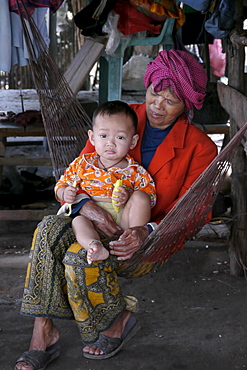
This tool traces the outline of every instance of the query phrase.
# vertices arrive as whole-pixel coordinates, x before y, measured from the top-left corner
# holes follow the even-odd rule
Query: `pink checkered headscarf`
[[[201,64],[196,60],[194,56],[185,51],[173,50],[164,50],[159,53],[155,60],[150,62],[147,67],[147,70],[144,77],[144,83],[147,89],[152,82],[155,91],[159,92],[170,86],[178,98],[184,102],[188,111],[193,109],[193,107],[201,110],[205,96],[207,80],[207,76]]]

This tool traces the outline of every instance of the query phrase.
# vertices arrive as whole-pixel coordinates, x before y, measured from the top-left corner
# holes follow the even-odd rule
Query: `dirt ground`
[[[74,321],[55,320],[61,334],[60,342],[63,354],[46,368],[50,370],[90,370],[123,369],[134,370],[138,369],[149,370],[230,370],[247,368],[247,343],[246,339],[247,319],[246,309],[247,303],[247,283],[244,278],[229,276],[229,260],[227,242],[222,241],[192,241],[186,244],[185,250],[176,253],[160,270],[140,278],[120,280],[125,294],[137,296],[139,303],[139,311],[136,315],[141,325],[141,329],[114,358],[98,361],[85,359],[81,354],[82,344]],[[19,222],[1,221],[0,236],[0,259],[1,277],[0,300],[0,336],[1,370],[11,370],[16,360],[28,347],[31,334],[33,319],[19,314],[24,278],[32,232],[36,222],[17,221]]]

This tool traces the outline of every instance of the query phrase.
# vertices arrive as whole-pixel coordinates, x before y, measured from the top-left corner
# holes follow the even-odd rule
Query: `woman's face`
[[[155,92],[152,83],[148,88],[146,94],[146,110],[150,125],[154,128],[164,129],[174,122],[176,118],[180,116],[184,112],[185,106],[184,102],[178,99],[170,87],[167,88],[159,92]]]

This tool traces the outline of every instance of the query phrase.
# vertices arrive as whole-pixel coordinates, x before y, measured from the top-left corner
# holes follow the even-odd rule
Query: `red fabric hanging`
[[[160,34],[162,28],[162,24],[153,24],[153,20],[142,13],[136,9],[130,4],[128,0],[119,0],[112,10],[119,15],[118,29],[125,35],[135,33],[141,31],[149,31],[153,34]]]

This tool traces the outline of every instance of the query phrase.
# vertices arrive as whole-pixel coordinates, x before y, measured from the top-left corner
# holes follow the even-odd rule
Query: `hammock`
[[[70,88],[69,85],[56,64],[49,51],[48,47],[29,13],[24,1],[17,0],[17,4],[29,56],[30,65],[32,72],[35,86],[39,100],[42,118],[45,130],[55,178],[58,180],[70,162],[71,162],[77,157],[84,146],[88,138],[87,132],[91,127],[91,121]]]
[[[91,126],[90,120],[72,92],[67,82],[61,74],[52,58],[44,41],[31,17],[25,9],[25,16],[29,21],[29,30],[21,15],[23,11],[19,10],[22,22],[30,59],[30,63],[40,104],[44,124],[56,179],[60,177],[67,165],[79,154],[87,139],[87,131]],[[224,179],[231,164],[231,159],[247,128],[247,122],[198,178],[187,192],[179,200],[145,241],[139,251],[129,260],[120,264],[119,271],[123,276],[140,276],[163,265],[166,260],[170,258],[173,253],[183,248],[184,243],[188,240],[203,227]],[[32,37],[29,35],[32,30]],[[26,5],[22,4],[24,9]]]
[[[245,124],[230,141],[226,146],[215,158],[182,197],[178,201],[163,219],[155,230],[148,237],[140,248],[127,263],[122,264],[119,271],[121,275],[131,277],[144,275],[153,269],[157,269],[163,265],[163,263],[169,259],[173,253],[183,248],[185,242],[192,238],[192,236],[199,232],[206,222],[207,217],[212,209],[216,197],[221,188],[226,175],[231,164],[231,160],[247,128],[247,121]]]

